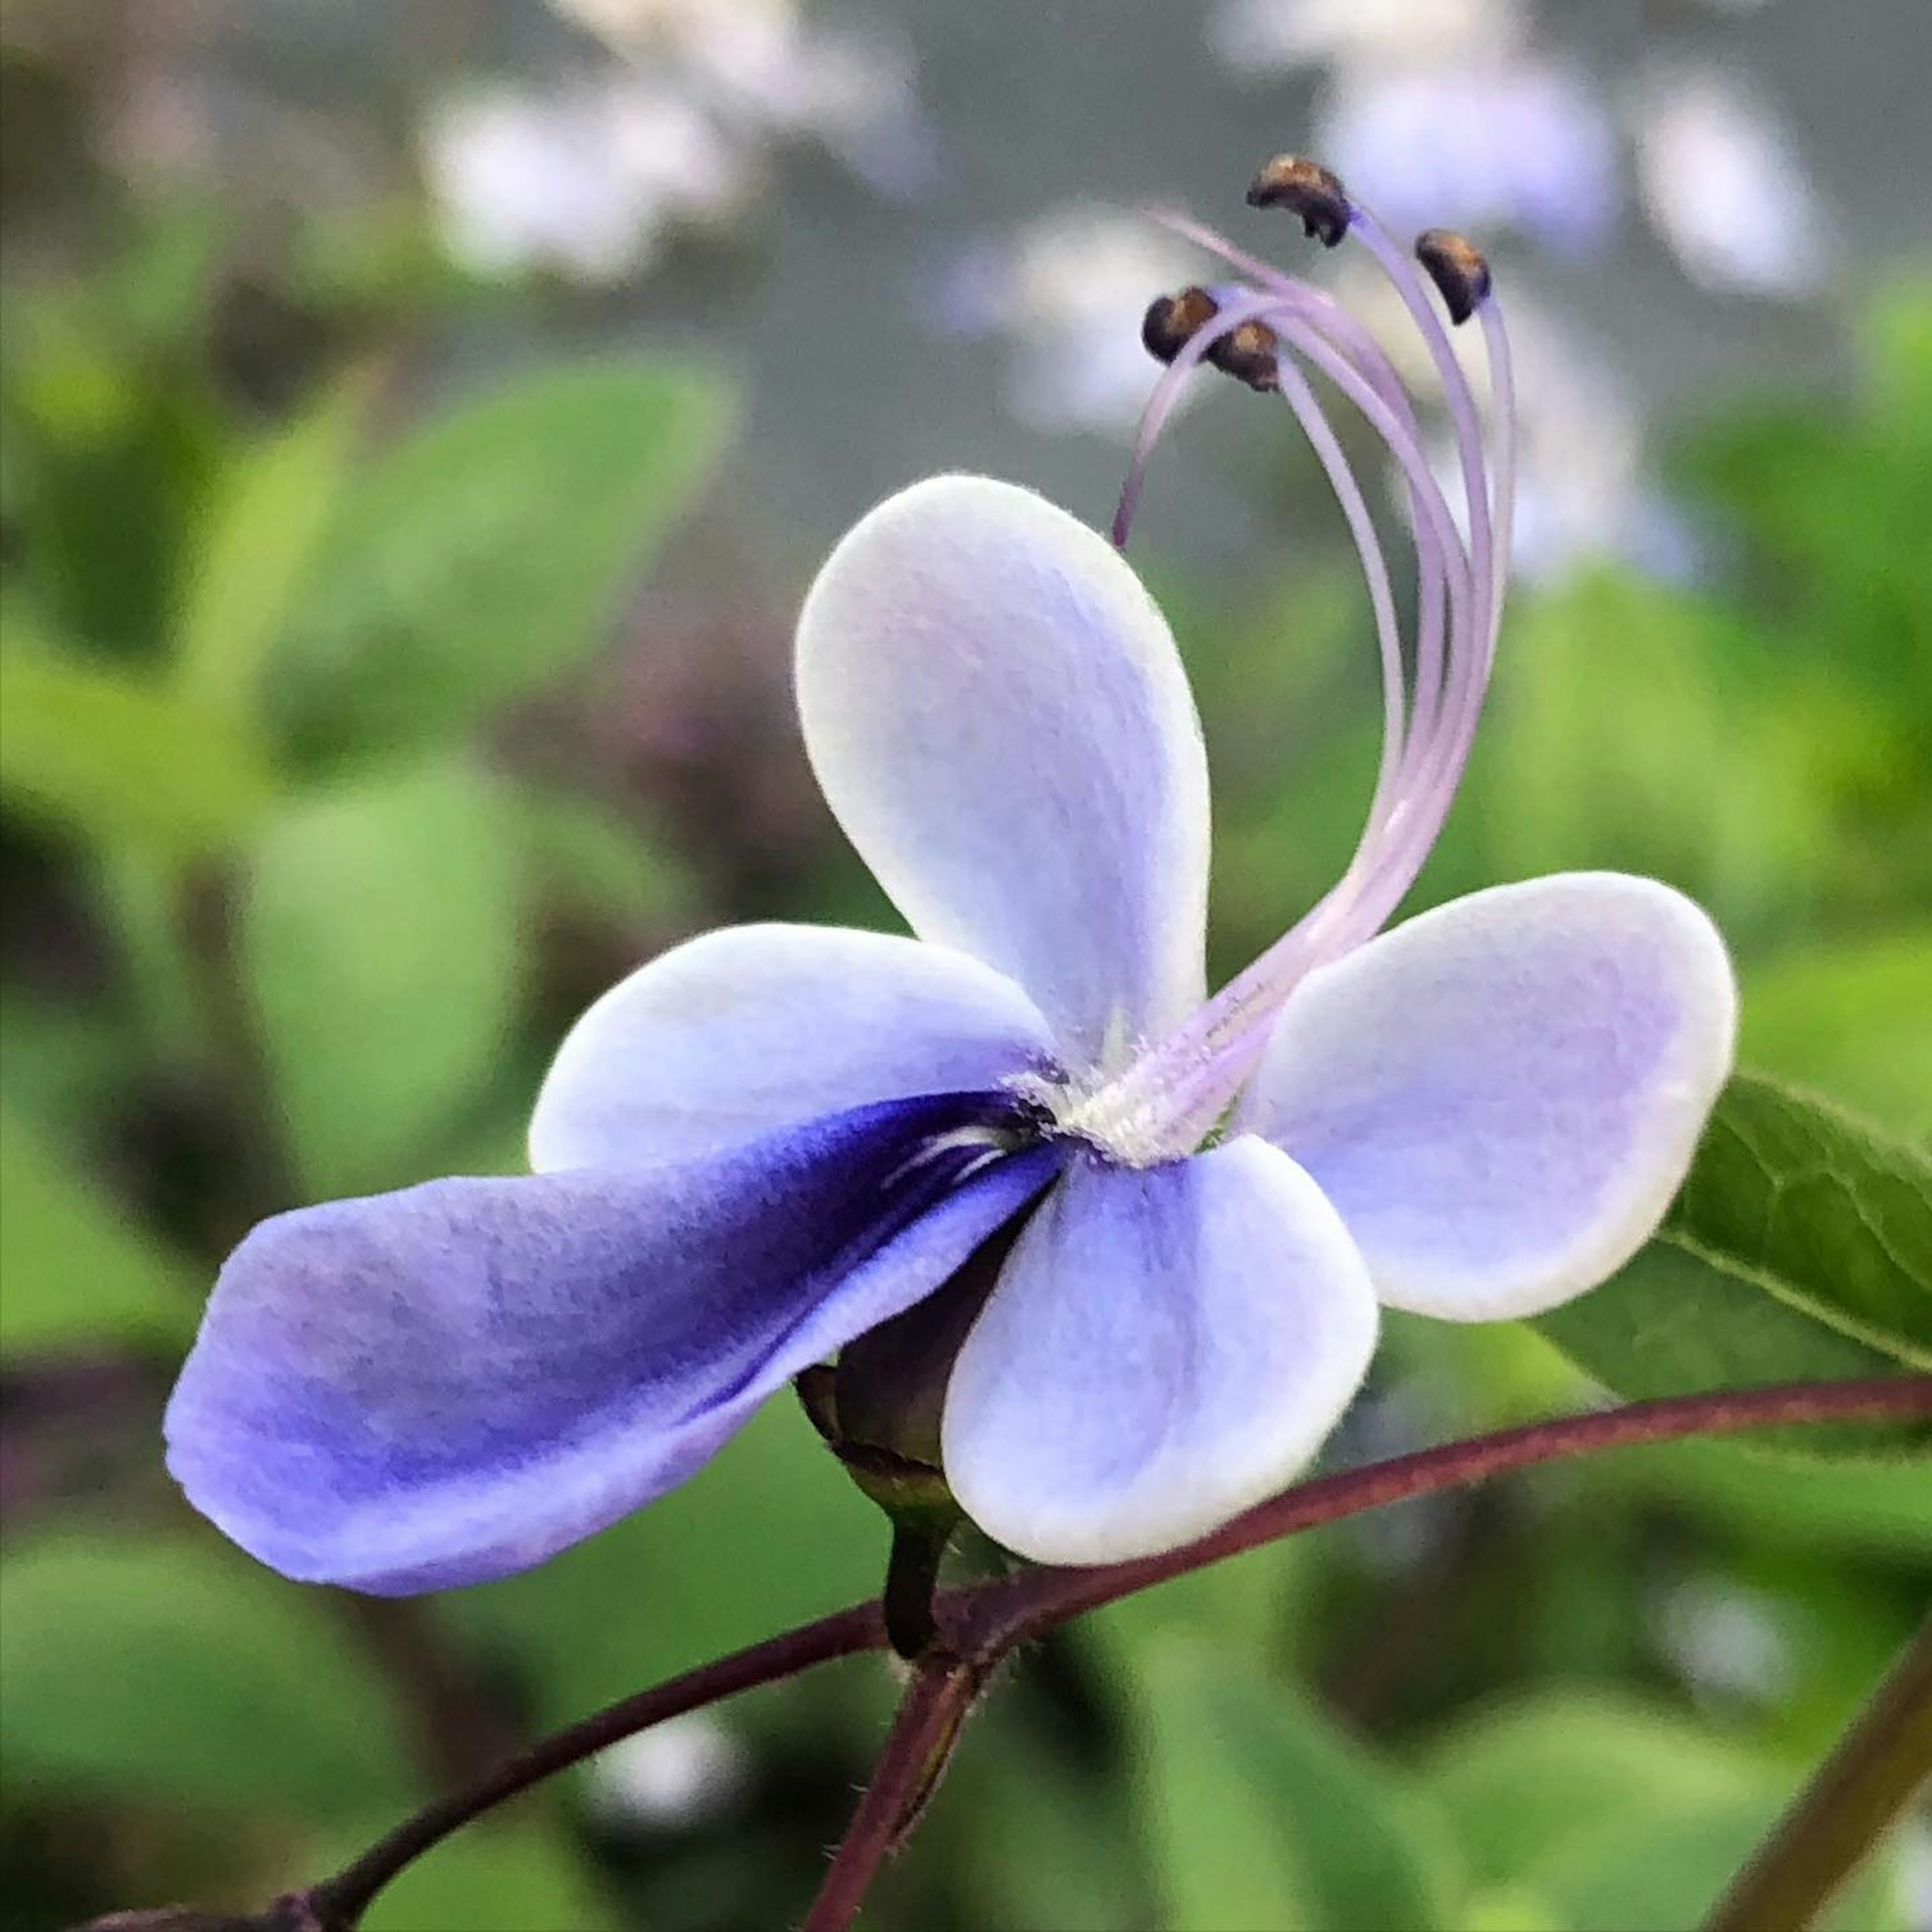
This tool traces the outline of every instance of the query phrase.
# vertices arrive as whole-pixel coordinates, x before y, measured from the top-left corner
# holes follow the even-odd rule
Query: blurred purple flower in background
[[[1289,404],[1334,483],[1360,554],[1385,680],[1384,753],[1364,833],[1342,878],[1297,925],[1210,999],[1204,981],[1208,782],[1198,718],[1165,621],[1115,548],[1030,491],[971,476],[916,484],[866,516],[824,566],[800,615],[796,673],[806,743],[828,802],[917,938],[801,926],[735,927],[678,946],[605,994],[564,1042],[535,1109],[530,1179],[446,1180],[267,1221],[230,1258],[168,1414],[171,1467],[194,1502],[246,1549],[290,1575],[392,1593],[478,1581],[534,1564],[684,1480],[784,1382],[938,1292],[996,1234],[1005,1242],[944,1390],[944,1474],[968,1514],[1011,1550],[1050,1563],[1119,1558],[1189,1540],[1282,1485],[1312,1456],[1365,1377],[1383,1304],[1460,1322],[1534,1314],[1602,1281],[1647,1239],[1676,1189],[1731,1058],[1735,991],[1723,943],[1696,907],[1649,879],[1566,874],[1481,891],[1381,933],[1426,860],[1460,783],[1493,662],[1514,494],[1509,341],[1481,260],[1453,236],[1418,244],[1455,320],[1478,319],[1491,371],[1493,444],[1418,273],[1327,176],[1310,229],[1356,240],[1395,287],[1449,400],[1467,540],[1431,472],[1409,392],[1370,334],[1329,296],[1180,223],[1242,278],[1155,304],[1146,339],[1166,360],[1114,532],[1124,542],[1148,454],[1190,373],[1204,360]],[[1327,376],[1388,446],[1410,507],[1419,577],[1415,634],[1406,651],[1374,521],[1302,364]]]
[[[1753,89],[1715,68],[1659,68],[1639,86],[1630,111],[1644,205],[1649,219],[1690,279],[1707,290],[1786,300],[1814,297],[1832,283],[1840,256],[1824,204],[1790,136]]]

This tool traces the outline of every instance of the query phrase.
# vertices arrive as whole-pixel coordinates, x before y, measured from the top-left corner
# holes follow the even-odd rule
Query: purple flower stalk
[[[454,1179],[278,1216],[253,1232],[225,1266],[167,1416],[171,1467],[194,1502],[241,1545],[288,1575],[391,1593],[474,1582],[530,1566],[689,1477],[783,1383],[939,1292],[997,1237],[1003,1256],[944,1385],[943,1466],[958,1502],[999,1543],[1046,1563],[1120,1559],[1191,1540],[1286,1483],[1317,1450],[1365,1376],[1382,1305],[1462,1322],[1534,1315],[1606,1279],[1651,1234],[1678,1184],[1732,1055],[1736,992],[1724,944],[1702,911],[1660,883],[1611,874],[1562,874],[1484,890],[1382,932],[1436,840],[1463,769],[1493,658],[1511,518],[1509,344],[1486,267],[1458,237],[1427,236],[1418,250],[1454,318],[1478,320],[1490,360],[1492,446],[1423,277],[1330,176],[1285,162],[1263,172],[1251,200],[1287,202],[1325,240],[1365,248],[1390,278],[1432,353],[1458,442],[1466,542],[1430,468],[1414,406],[1388,357],[1330,297],[1182,221],[1239,279],[1155,305],[1148,337],[1172,364],[1154,394],[1114,532],[1124,544],[1148,456],[1188,372],[1204,359],[1286,400],[1328,470],[1362,556],[1386,684],[1383,759],[1361,842],[1340,882],[1281,939],[1210,999],[1204,979],[1208,784],[1198,719],[1166,625],[1116,547],[1028,490],[979,477],[943,476],[909,488],[865,517],[824,565],[800,618],[796,676],[805,741],[829,803],[917,937],[772,924],[706,934],[652,962],[596,1003],[565,1041],[536,1105],[530,1178]],[[1414,634],[1405,647],[1388,562],[1308,372],[1322,374],[1384,441],[1404,478],[1418,572]]]

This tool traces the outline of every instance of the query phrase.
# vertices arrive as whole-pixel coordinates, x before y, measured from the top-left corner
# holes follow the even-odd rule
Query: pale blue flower
[[[479,1581],[536,1562],[682,1482],[787,1379],[938,1291],[996,1232],[1012,1241],[946,1385],[945,1472],[969,1515],[1012,1550],[1050,1563],[1121,1558],[1191,1539],[1288,1481],[1315,1452],[1364,1378],[1383,1305],[1459,1321],[1532,1315],[1604,1280],[1651,1234],[1680,1180],[1732,1052],[1734,983],[1721,940],[1700,910],[1661,884],[1611,874],[1565,874],[1484,891],[1381,932],[1432,845],[1466,760],[1493,653],[1510,515],[1508,346],[1494,298],[1470,290],[1491,354],[1498,444],[1486,453],[1470,394],[1413,266],[1358,209],[1344,224],[1389,273],[1437,358],[1464,466],[1466,544],[1430,470],[1414,411],[1385,354],[1330,298],[1204,236],[1244,273],[1177,356],[1149,412],[1143,458],[1190,369],[1249,325],[1334,480],[1363,553],[1388,682],[1385,757],[1361,844],[1340,882],[1294,929],[1210,1000],[1203,970],[1209,818],[1206,759],[1193,702],[1163,619],[1115,548],[1040,496],[1000,482],[954,476],[916,484],[866,516],[825,564],[800,619],[797,688],[806,742],[829,803],[917,937],[772,925],[708,934],[650,963],[597,1002],[564,1042],[536,1107],[530,1179],[457,1179],[280,1216],[254,1232],[226,1266],[168,1415],[172,1467],[194,1502],[241,1544],[290,1575],[392,1592]],[[1353,476],[1300,362],[1325,373],[1382,436],[1408,482],[1420,570],[1416,635],[1404,652],[1388,569]]]

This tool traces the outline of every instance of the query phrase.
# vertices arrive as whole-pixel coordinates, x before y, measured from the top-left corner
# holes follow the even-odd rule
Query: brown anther
[[[1305,234],[1332,249],[1345,237],[1353,211],[1340,179],[1330,170],[1300,157],[1283,154],[1270,160],[1256,175],[1246,192],[1247,205],[1257,208],[1285,208],[1302,218]]]
[[[1252,320],[1239,325],[1208,350],[1205,360],[1258,392],[1271,393],[1279,388],[1278,339],[1274,331],[1263,322]]]
[[[1150,354],[1163,364],[1171,364],[1187,340],[1218,313],[1218,304],[1206,289],[1192,286],[1175,295],[1157,297],[1147,308],[1142,326],[1142,340]]]
[[[1454,231],[1433,228],[1418,236],[1413,252],[1441,293],[1453,325],[1459,326],[1466,321],[1491,292],[1492,277],[1486,258],[1465,236]]]

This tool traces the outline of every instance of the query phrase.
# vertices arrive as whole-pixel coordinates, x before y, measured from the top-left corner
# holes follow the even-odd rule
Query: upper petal
[[[452,1180],[280,1216],[251,1233],[225,1266],[166,1416],[170,1468],[194,1502],[244,1548],[290,1576],[392,1594],[478,1582],[528,1567],[645,1503],[697,1471],[765,1395],[799,1370],[934,1290],[1049,1177],[1055,1156],[1038,1149],[967,1172],[978,1154],[946,1143],[908,1172],[908,1160],[962,1124],[959,1105],[914,1102],[866,1109],[723,1154],[656,1168],[512,1180]]]
[[[945,1470],[962,1508],[994,1539],[1025,1556],[1052,1564],[1112,1562],[1172,1547],[1204,1534],[1286,1484],[1314,1453],[1361,1382],[1373,1348],[1378,1312],[1366,1269],[1339,1216],[1306,1173],[1274,1147],[1243,1136],[1179,1162],[1136,1170],[1085,1157],[1071,1166],[1025,1226],[958,1358],[946,1395],[943,1433]]]
[[[1736,1025],[1735,980],[1722,940],[1706,915],[1681,894],[1651,879],[1576,873],[1491,889],[1426,913],[1310,976],[1285,1004],[1241,1111],[1241,1124],[1282,1146],[1307,1168],[1342,1214],[1388,1304],[1453,1319],[1490,1319],[1533,1314],[1558,1304],[1612,1274],[1653,1232],[1683,1178],[1702,1126],[1732,1064]]]
[[[1109,1046],[1175,1026],[1202,997],[1208,813],[1206,766],[1198,717],[1166,624],[1132,572],[1100,536],[1032,492],[983,478],[946,476],[912,486],[872,511],[837,547],[806,599],[797,634],[796,685],[806,746],[826,796],[850,838],[916,932],[973,953],[1021,983],[1046,1014],[1071,1058],[1091,1065]]]
[[[1050,1070],[1051,1032],[1038,1010],[1012,982],[963,953],[898,937],[838,928],[770,924],[714,931],[671,950],[621,982],[592,1006],[566,1038],[540,1092],[530,1127],[531,1165],[538,1172],[692,1157],[848,1108],[914,1096],[994,1090],[1015,1075]]]

